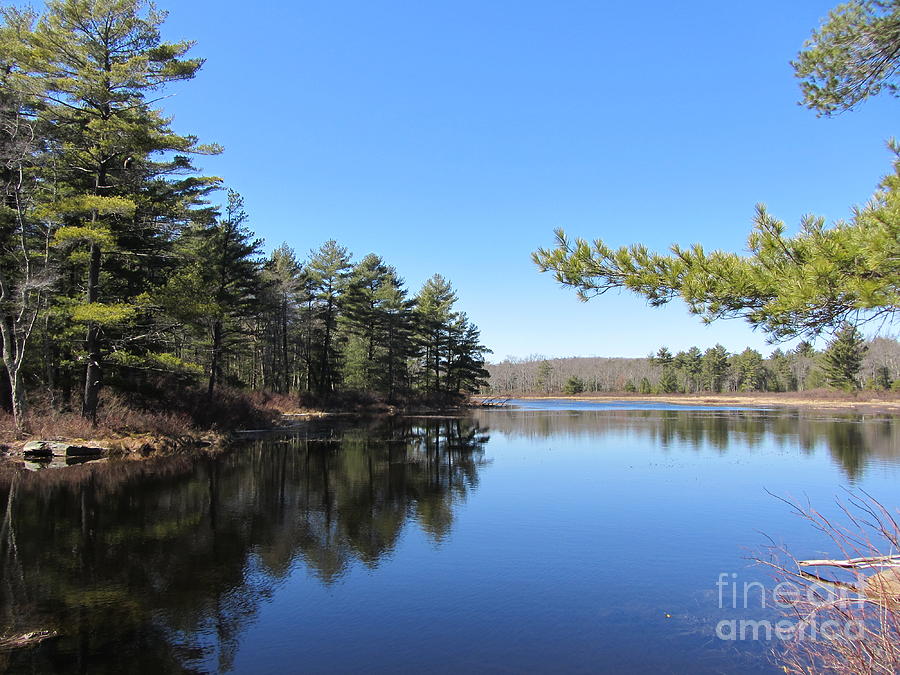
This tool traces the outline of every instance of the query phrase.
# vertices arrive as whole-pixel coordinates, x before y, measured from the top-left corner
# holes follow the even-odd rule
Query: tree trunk
[[[96,425],[100,390],[102,382],[102,371],[100,362],[99,343],[99,325],[96,321],[89,324],[86,339],[87,365],[85,375],[84,394],[82,408],[82,415]],[[101,262],[101,249],[98,242],[92,241],[90,246],[87,291],[87,301],[89,305],[98,302],[99,297],[99,281]],[[98,168],[94,191],[96,195],[101,195],[106,183],[107,174],[105,166],[102,162]],[[92,214],[92,223],[96,224],[99,213],[95,210]],[[107,55],[107,73],[109,68]],[[105,117],[109,116],[108,109]]]
[[[221,367],[221,340],[222,328],[221,321],[215,321],[213,329],[213,338],[211,362],[207,396],[212,397],[218,378],[219,371]]]
[[[90,322],[86,337],[87,364],[86,368],[84,394],[82,409],[82,415],[96,425],[96,420],[102,377],[99,349],[99,324],[95,322]],[[97,302],[98,296],[101,250],[98,243],[92,242],[90,249],[87,296],[88,305]]]
[[[388,353],[387,357],[388,361],[388,402],[392,404],[394,402],[395,394],[394,352],[395,342],[394,337],[393,324],[390,322],[388,333]]]
[[[288,322],[287,318],[288,312],[288,306],[286,298],[283,298],[281,315],[282,361],[282,385],[283,389],[282,393],[289,393],[291,388],[288,337]]]
[[[19,431],[22,429],[23,421],[23,415],[25,408],[24,393],[19,376],[18,368],[14,374],[10,374],[12,413],[16,430]]]
[[[213,331],[213,340],[210,373],[207,395],[211,398],[213,395],[215,386],[217,382],[219,371],[221,367],[222,322],[218,320],[214,322]]]
[[[12,392],[12,388],[8,372],[5,368],[0,371],[0,409],[8,413],[13,413]]]

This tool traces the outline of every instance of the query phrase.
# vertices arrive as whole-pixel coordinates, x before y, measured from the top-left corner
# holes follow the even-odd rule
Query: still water
[[[778,645],[763,640],[727,641],[715,637],[718,622],[771,613],[721,595],[717,579],[770,581],[766,572],[748,560],[773,538],[804,558],[827,553],[821,538],[774,495],[801,498],[828,512],[845,489],[863,489],[895,508],[900,465],[900,424],[890,416],[548,402],[481,411],[462,418],[408,418],[316,423],[298,432],[258,439],[215,459],[174,458],[22,473],[0,484],[3,510],[0,635],[47,629],[54,635],[33,648],[0,651],[0,667],[13,672],[237,672],[258,673],[370,671],[778,673],[767,654]]]

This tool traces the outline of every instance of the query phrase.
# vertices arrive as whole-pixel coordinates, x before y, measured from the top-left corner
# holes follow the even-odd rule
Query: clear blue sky
[[[900,102],[882,98],[836,119],[821,119],[796,104],[799,90],[788,62],[836,0],[763,1],[748,3],[651,1],[639,4],[605,1],[314,1],[158,0],[170,13],[164,37],[196,39],[195,55],[209,59],[196,80],[178,86],[164,107],[175,115],[175,128],[224,145],[226,153],[200,163],[244,195],[254,228],[270,249],[285,240],[301,254],[333,237],[359,256],[375,251],[398,268],[413,292],[435,271],[448,277],[497,361],[511,354],[642,356],[664,344],[675,350],[721,343],[733,351],[749,345],[768,351],[764,336],[733,320],[705,327],[679,303],[657,310],[631,294],[611,294],[584,304],[533,267],[528,254],[538,246],[552,244],[552,228],[562,225],[572,236],[602,237],[613,246],[641,241],[654,248],[700,240],[709,248],[744,249],[755,202],[764,202],[793,229],[803,213],[814,212],[831,220],[848,216],[852,204],[867,200],[892,159],[883,144],[894,132]]]

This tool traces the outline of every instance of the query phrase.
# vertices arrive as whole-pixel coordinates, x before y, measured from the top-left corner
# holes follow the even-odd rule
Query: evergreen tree
[[[346,248],[338,245],[336,241],[330,239],[317,250],[312,252],[307,267],[311,285],[313,312],[309,319],[311,323],[308,335],[309,344],[307,349],[308,367],[310,378],[309,388],[321,393],[333,391],[337,388],[343,336],[338,332],[338,320],[342,297],[345,292],[351,267],[351,258]]]
[[[734,369],[737,376],[738,387],[743,391],[759,391],[764,390],[766,378],[765,368],[762,356],[759,352],[748,347],[740,354],[734,357]]]
[[[299,330],[300,310],[306,300],[307,290],[306,276],[294,252],[287,244],[284,243],[274,250],[264,265],[262,275],[264,300],[262,306],[270,310],[261,316],[265,327],[265,352],[262,356],[263,362],[264,381],[276,392],[287,392],[300,387],[300,378],[297,372],[299,357],[297,347],[302,344],[302,336]]]
[[[379,300],[381,337],[384,354],[384,388],[387,392],[389,402],[393,402],[398,391],[407,391],[411,389],[408,364],[419,352],[416,336],[415,302],[407,298],[407,293],[400,278],[391,274],[379,290]]]
[[[856,327],[850,324],[845,324],[835,335],[823,355],[823,363],[826,380],[830,386],[845,389],[859,389],[858,377],[862,366],[862,360],[867,348],[861,334]]]
[[[384,369],[381,360],[380,340],[382,331],[382,306],[386,285],[396,280],[396,271],[386,265],[380,257],[374,254],[369,254],[353,267],[341,305],[350,336],[347,347],[347,354],[343,365],[345,382],[355,389],[377,390]]]
[[[894,0],[849,0],[835,8],[807,42],[793,65],[801,83],[804,104],[819,114],[828,116],[851,109],[867,98],[885,90],[896,96],[898,92],[897,72],[900,67],[900,5]]]
[[[583,392],[585,387],[582,379],[576,376],[573,376],[568,379],[564,385],[563,390],[566,395],[575,395]]]
[[[542,272],[553,271],[558,281],[575,289],[584,300],[617,288],[626,288],[647,298],[652,306],[661,306],[680,296],[691,311],[707,322],[722,318],[743,318],[776,340],[799,336],[814,336],[852,319],[858,321],[893,320],[900,308],[900,146],[891,145],[895,155],[894,172],[885,178],[876,194],[865,207],[856,209],[852,220],[827,228],[822,218],[805,217],[796,236],[787,236],[784,223],[772,217],[761,204],[755,212],[755,227],[748,238],[749,255],[718,251],[707,253],[699,243],[686,248],[673,244],[670,254],[652,253],[640,243],[614,250],[598,239],[592,242],[580,239],[570,242],[563,231],[557,231],[556,248],[535,251],[532,258]]]
[[[536,381],[535,383],[538,390],[546,393],[550,393],[552,386],[552,382],[553,368],[551,364],[545,360],[543,360],[538,364],[537,371]]]
[[[650,356],[650,361],[662,367],[662,372],[658,384],[659,393],[674,393],[678,391],[678,381],[675,360],[668,348],[663,346],[658,350],[656,354]]]
[[[670,365],[663,368],[663,369],[658,386],[660,393],[674,393],[678,391],[678,382],[677,375],[674,368]]]
[[[665,368],[673,364],[674,358],[669,350],[664,346],[658,350],[656,354],[650,356],[651,361]]]
[[[244,323],[254,314],[261,292],[261,262],[259,258],[260,242],[246,225],[247,217],[242,196],[230,190],[224,216],[208,227],[198,229],[185,238],[181,254],[185,263],[160,295],[170,314],[185,325],[192,326],[202,335],[197,356],[205,366],[207,374],[207,395],[211,397],[223,377],[224,363],[229,353],[242,342],[246,332]]]
[[[70,266],[84,274],[84,294],[77,304],[69,304],[72,319],[86,325],[84,348],[86,363],[82,414],[95,420],[103,372],[102,338],[106,327],[122,326],[134,317],[133,295],[117,291],[109,274],[102,274],[103,261],[110,253],[126,254],[136,249],[134,242],[150,224],[141,218],[141,193],[151,173],[161,177],[167,170],[193,170],[185,156],[192,153],[217,152],[217,148],[200,146],[194,137],[175,134],[160,111],[152,108],[150,97],[171,82],[192,79],[203,61],[183,58],[191,46],[189,42],[165,43],[158,32],[165,16],[144,0],[53,0],[28,38],[27,68],[46,93],[41,115],[51,122],[55,166],[69,188],[45,208],[65,223],[56,231],[56,241],[85,249],[85,254],[69,258]],[[170,152],[170,161],[154,164],[153,155]]]
[[[480,332],[474,324],[470,323],[465,313],[458,313],[450,324],[447,332],[448,340],[447,350],[448,352],[446,381],[448,393],[466,392],[473,393],[486,386],[489,375],[485,368],[484,354],[491,352],[480,344]]]
[[[776,349],[769,355],[770,370],[773,377],[774,388],[778,391],[793,391],[797,388],[791,368],[790,359],[781,349]]]
[[[435,393],[443,391],[448,383],[442,378],[446,371],[448,356],[448,329],[454,318],[453,306],[457,300],[456,294],[449,282],[438,273],[426,281],[416,298],[416,315],[419,328],[424,360],[422,372],[424,391]]]
[[[721,392],[729,367],[729,355],[727,351],[720,343],[706,350],[703,355],[702,364],[703,379],[708,390],[717,393]]]
[[[811,374],[816,367],[816,352],[811,342],[802,339],[797,345],[790,355],[790,364],[792,376],[798,391],[803,391],[811,386],[809,379]]]
[[[639,389],[640,394],[650,394],[652,391],[651,383],[647,377],[642,377],[640,382]]]

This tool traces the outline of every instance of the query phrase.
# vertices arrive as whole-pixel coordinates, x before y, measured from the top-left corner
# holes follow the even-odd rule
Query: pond
[[[757,596],[732,602],[730,589],[751,581],[771,582],[767,571],[748,560],[773,538],[805,558],[827,553],[822,538],[777,497],[797,497],[831,513],[846,489],[862,489],[894,508],[900,474],[900,425],[890,416],[599,403],[573,405],[552,401],[476,411],[468,416],[321,421],[297,431],[255,439],[217,458],[168,458],[22,473],[0,485],[5,517],[2,528],[2,634],[49,630],[51,637],[30,648],[0,651],[0,667],[13,672],[251,672],[256,673],[373,671],[781,673],[769,659],[773,641],[719,639],[720,622],[769,615]]]

